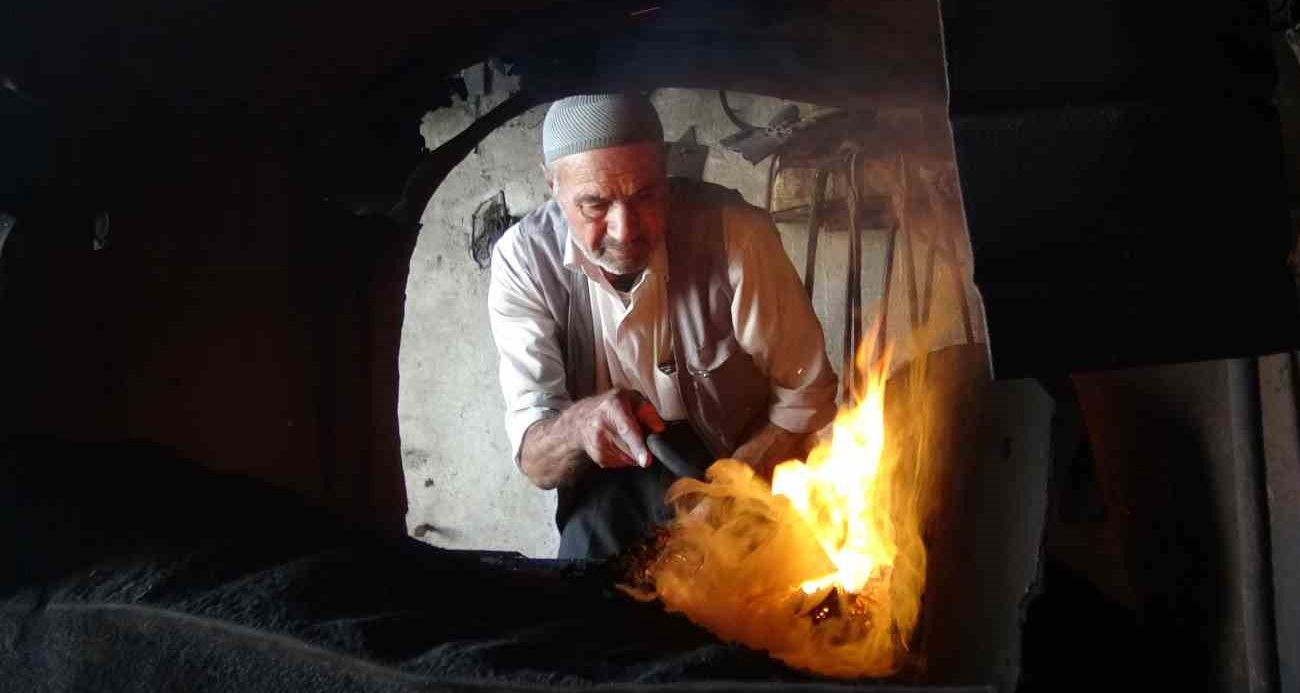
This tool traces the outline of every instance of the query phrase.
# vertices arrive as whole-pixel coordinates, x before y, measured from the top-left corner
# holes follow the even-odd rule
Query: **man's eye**
[[[609,205],[608,203],[585,203],[581,205],[581,212],[587,216],[602,216],[607,212]]]

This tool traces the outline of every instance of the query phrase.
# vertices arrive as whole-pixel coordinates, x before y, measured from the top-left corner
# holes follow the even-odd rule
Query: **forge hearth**
[[[760,652],[727,643],[656,605],[638,603],[615,589],[625,565],[528,559],[511,554],[438,550],[423,544],[372,537],[282,491],[239,477],[211,474],[152,446],[75,445],[36,438],[0,449],[7,516],[27,532],[1,582],[3,632],[25,633],[0,654],[0,666],[16,685],[48,681],[83,669],[85,653],[130,667],[96,667],[94,679],[113,691],[154,674],[195,683],[218,680],[255,692],[272,670],[279,685],[337,675],[395,690],[469,677],[489,685],[683,685],[826,691],[860,690],[864,682],[838,683],[786,667]],[[1112,678],[1106,669],[1079,671],[1075,658],[1081,649],[1124,666],[1160,664],[1130,670],[1137,682],[1226,683],[1250,671],[1220,667],[1213,653],[1224,647],[1246,667],[1259,655],[1251,597],[1261,595],[1249,517],[1249,452],[1222,439],[1250,429],[1235,393],[1257,375],[1240,362],[1218,362],[1076,378],[1074,399],[1034,382],[939,381],[953,407],[973,414],[933,442],[935,450],[957,452],[968,472],[949,477],[942,521],[927,525],[927,586],[914,647],[918,662],[871,690],[928,690],[937,685],[973,685],[967,690],[1052,689],[1071,682],[1103,685]],[[1124,512],[1108,511],[1114,520],[1138,516],[1115,545],[1137,592],[1127,607],[1120,587],[1105,583],[1107,557],[1088,563],[1072,537],[1104,525],[1086,504],[1077,464],[1091,456],[1099,462],[1103,484]],[[960,371],[973,355],[950,350],[936,356]],[[1225,416],[1244,420],[1241,429],[1215,426]],[[164,482],[174,494],[153,493]],[[1124,470],[1130,481],[1109,477]]]

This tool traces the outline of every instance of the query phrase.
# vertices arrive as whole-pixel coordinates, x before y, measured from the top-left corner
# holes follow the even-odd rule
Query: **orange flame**
[[[842,409],[831,428],[831,439],[813,449],[806,462],[791,460],[776,466],[771,487],[743,462],[722,459],[709,468],[707,482],[684,479],[674,484],[665,499],[676,511],[665,545],[647,568],[649,588],[624,590],[640,600],[660,599],[668,610],[681,612],[720,637],[764,650],[791,665],[826,675],[845,677],[884,676],[899,670],[919,615],[926,560],[917,501],[923,475],[922,448],[900,444],[903,437],[921,438],[930,406],[917,398],[891,403],[891,419],[910,429],[886,432],[885,389],[888,353],[872,368],[861,349],[857,365],[864,388],[859,404]]]
[[[876,569],[892,566],[897,549],[886,521],[877,507],[877,481],[885,448],[884,401],[886,360],[878,368],[867,368],[865,395],[857,406],[842,411],[834,422],[832,440],[814,447],[806,463],[792,459],[777,466],[773,473],[772,493],[789,499],[836,568],[834,573],[803,582],[801,588],[810,595],[833,584],[850,593],[861,592]]]

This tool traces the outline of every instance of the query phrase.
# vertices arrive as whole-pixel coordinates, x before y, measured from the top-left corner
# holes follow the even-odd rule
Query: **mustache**
[[[607,236],[601,240],[601,246],[602,251],[606,250],[623,251],[631,249],[642,249],[647,248],[650,244],[648,240],[644,238],[637,238],[629,242],[624,242]]]

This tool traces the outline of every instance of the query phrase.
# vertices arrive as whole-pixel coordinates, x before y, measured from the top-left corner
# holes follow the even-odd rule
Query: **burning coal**
[[[761,649],[794,667],[836,677],[879,677],[897,672],[906,659],[908,643],[917,624],[924,584],[926,555],[920,533],[919,496],[925,473],[924,447],[913,444],[927,412],[921,401],[891,403],[903,407],[890,418],[905,422],[912,444],[898,444],[885,426],[885,378],[888,356],[869,368],[862,352],[858,354],[862,399],[838,413],[829,440],[815,447],[805,461],[791,460],[776,466],[771,486],[742,461],[720,460],[709,468],[706,482],[684,479],[671,486],[666,499],[676,514],[657,552],[644,568],[640,587],[624,589],[640,600],[660,599],[668,610],[683,613],[721,638]]]

